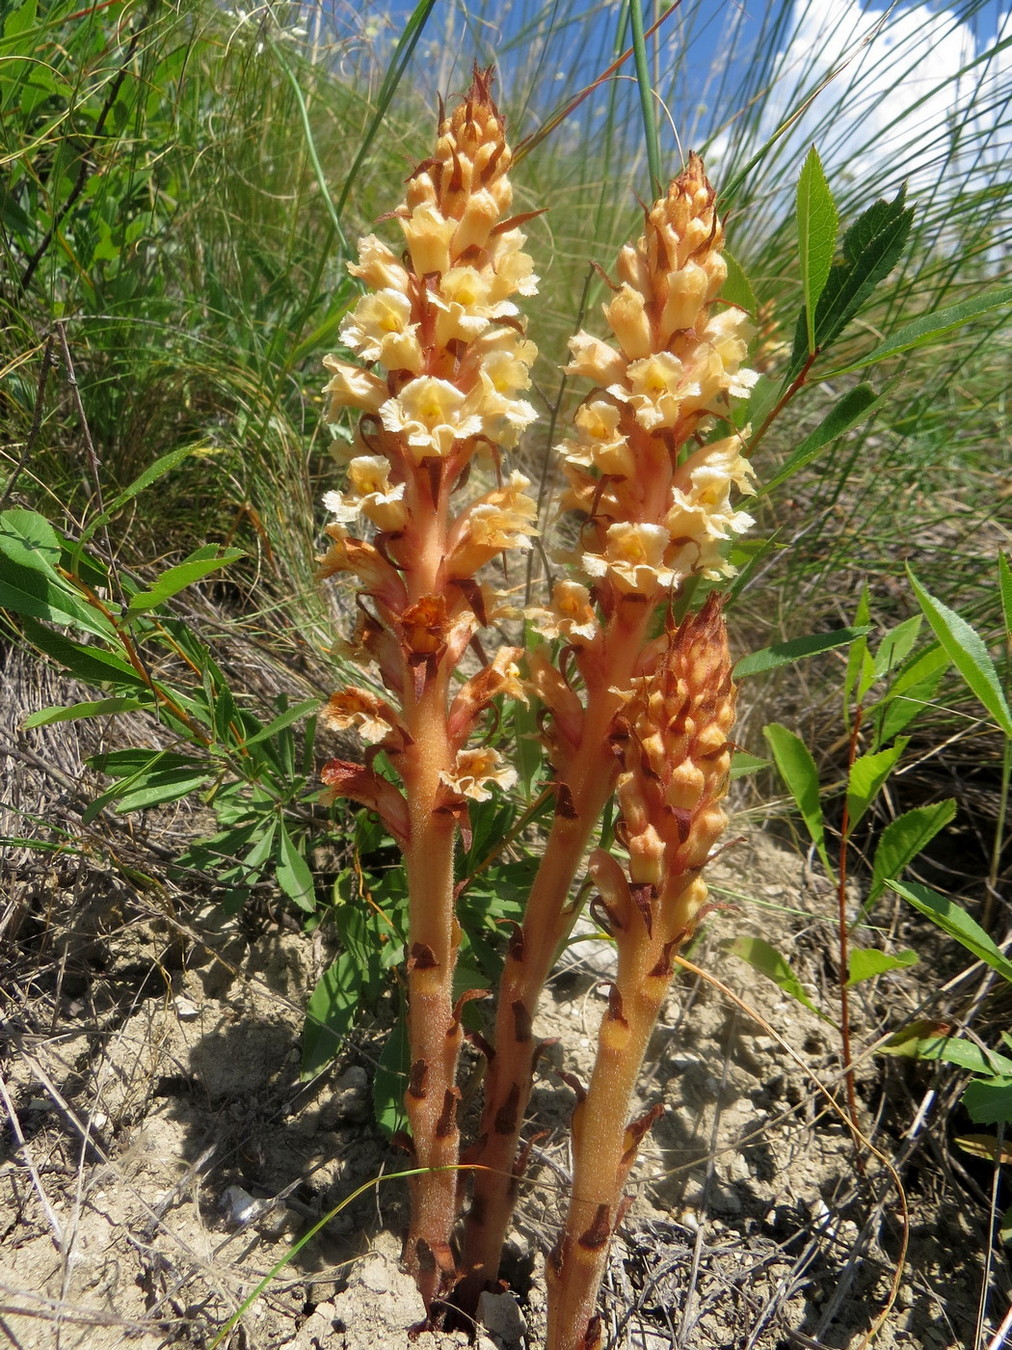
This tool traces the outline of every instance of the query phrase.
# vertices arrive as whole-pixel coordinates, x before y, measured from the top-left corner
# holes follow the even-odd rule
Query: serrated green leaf
[[[874,666],[876,679],[882,679],[906,659],[917,640],[923,621],[921,615],[915,615],[890,629],[882,638],[875,653]]]
[[[970,1083],[962,1095],[961,1101],[973,1121],[979,1124],[992,1124],[1012,1122],[1012,1076],[1005,1075],[986,1080],[975,1080]]]
[[[834,255],[838,223],[838,213],[815,146],[810,149],[799,178],[796,193],[796,214],[799,244],[799,256],[803,293],[806,308],[808,351],[813,355],[816,349],[815,322],[816,306],[827,280]]]
[[[199,452],[197,447],[192,446],[174,450],[159,458],[147,467],[139,476],[108,503],[100,514],[88,522],[81,534],[79,542],[83,544],[100,528],[108,523],[124,506],[141,492],[164,476],[192,454]]]
[[[888,743],[914,719],[933,699],[945,671],[950,663],[950,658],[941,646],[935,645],[915,660],[897,676],[881,699],[873,705],[872,710],[876,732],[876,746]]]
[[[309,999],[303,1033],[302,1079],[311,1078],[329,1065],[338,1054],[357,1019],[360,1003],[362,981],[357,959],[349,950],[341,952],[324,973]]]
[[[816,307],[814,323],[815,344],[822,351],[831,344],[859,310],[876,285],[888,274],[903,252],[913,220],[913,210],[905,207],[905,187],[892,201],[878,200],[861,215],[843,237],[843,261],[833,264]],[[783,381],[787,388],[808,363],[808,316],[804,309],[799,317],[791,359]]]
[[[1008,982],[1012,983],[1012,962],[1003,954],[985,931],[955,902],[920,884],[887,879],[887,884],[950,936],[954,938],[977,958],[992,968]]]
[[[153,700],[144,700],[134,697],[118,697],[64,706],[55,706],[42,709],[25,719],[23,724],[26,729],[41,726],[89,718],[115,715],[152,706]]]
[[[316,905],[315,886],[311,869],[292,839],[283,821],[279,825],[279,860],[276,872],[278,882],[284,892],[299,908],[308,913],[315,913]]]
[[[826,871],[830,876],[834,875],[825,846],[824,827],[820,796],[818,773],[813,759],[806,745],[796,734],[779,724],[771,723],[764,727],[763,733],[770,747],[780,775],[796,803]]]
[[[848,827],[852,832],[875,799],[901,756],[909,738],[899,737],[894,744],[882,750],[857,757],[850,766],[846,796],[846,803],[848,814]]]
[[[744,270],[736,259],[725,249],[722,254],[727,267],[727,277],[721,290],[721,301],[738,307],[746,313],[755,316],[758,306],[754,291]]]
[[[829,633],[809,635],[765,648],[742,658],[734,668],[733,677],[739,680],[775,669],[847,645],[871,630],[868,626],[835,630]]]
[[[908,574],[919,604],[940,643],[972,692],[980,701],[1006,737],[1012,738],[1012,718],[993,662],[980,636],[962,617],[939,601],[926,590],[908,567]]]
[[[875,851],[871,882],[863,908],[865,912],[878,900],[889,881],[897,879],[905,868],[918,856],[932,839],[956,817],[956,804],[954,799],[948,799],[923,807],[914,808],[888,823],[882,833]]]
[[[847,391],[813,431],[799,442],[780,470],[763,482],[758,491],[759,495],[771,492],[813,461],[832,442],[871,416],[890,397],[896,381],[880,394],[876,394],[871,385],[863,383]],[[761,420],[750,410],[750,416],[761,425]]]
[[[745,961],[754,969],[771,980],[786,993],[825,1021],[831,1021],[808,997],[789,963],[772,945],[761,938],[744,936],[722,945],[727,951]]]
[[[850,951],[847,986],[852,987],[861,982],[892,970],[909,968],[917,963],[919,959],[917,953],[911,950],[906,950],[893,954],[888,954],[877,949],[861,949],[855,948]]]
[[[771,761],[747,753],[743,751],[735,751],[732,756],[730,772],[730,778],[734,780],[757,772],[772,766]]]
[[[152,609],[164,603],[182,590],[216,570],[228,565],[244,555],[243,550],[231,548],[219,550],[217,546],[206,546],[197,550],[181,563],[167,569],[147,591],[138,592],[131,597],[127,610],[131,615]]]
[[[869,366],[899,354],[934,342],[979,317],[999,309],[1006,309],[1012,302],[1012,285],[1004,285],[954,305],[930,312],[903,326],[865,356],[830,373],[826,378],[831,379]]]

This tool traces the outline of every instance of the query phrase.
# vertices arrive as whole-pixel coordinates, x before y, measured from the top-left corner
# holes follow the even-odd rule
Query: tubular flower
[[[492,795],[490,788],[491,783],[503,788],[513,787],[518,779],[517,771],[504,763],[498,752],[491,747],[458,751],[453,771],[441,773],[441,782],[455,794],[478,801],[488,800]]]
[[[407,247],[404,261],[373,234],[360,240],[358,261],[348,268],[369,287],[340,327],[341,340],[364,361],[383,369],[365,370],[337,357],[325,358],[333,377],[327,387],[329,420],[337,420],[345,407],[379,415],[389,438],[388,454],[418,463],[428,457],[456,457],[458,471],[475,450],[475,438],[511,446],[536,416],[534,408],[516,394],[529,386],[536,347],[525,338],[514,296],[536,295],[537,280],[530,257],[523,251],[524,235],[507,217],[513,196],[508,174],[512,159],[500,115],[490,95],[490,74],[477,71],[466,100],[441,122],[435,152],[409,178],[405,202],[394,211]]]
[[[475,571],[505,549],[531,550],[532,546],[530,535],[538,532],[532,528],[537,512],[537,503],[523,492],[531,482],[520,473],[514,472],[504,486],[487,494],[469,506],[457,520],[448,548],[447,574],[455,577],[472,575]]]
[[[598,387],[577,411],[574,435],[559,446],[569,486],[561,504],[588,517],[577,556],[583,572],[597,583],[597,595],[608,613],[622,596],[648,593],[645,566],[654,568],[656,590],[681,584],[689,575],[724,576],[731,570],[721,554],[721,544],[753,523],[747,514],[731,509],[728,488],[751,492],[751,475],[736,438],[696,452],[679,466],[679,448],[715,415],[727,416],[729,399],[747,396],[758,376],[743,366],[753,329],[746,315],[733,307],[711,312],[727,271],[722,255],[723,229],[715,211],[715,195],[697,155],[691,155],[688,166],[646,215],[643,237],[621,250],[617,265],[619,284],[604,312],[614,339],[610,343],[581,332],[572,339],[569,372],[593,380]]]
[[[396,712],[389,703],[366,690],[355,686],[348,686],[343,690],[333,694],[321,712],[321,721],[339,731],[353,729],[369,744],[388,743],[388,748],[400,749],[404,739],[403,727]]]
[[[559,580],[553,587],[551,608],[531,607],[526,611],[526,616],[543,638],[550,640],[560,637],[571,643],[579,641],[585,644],[591,642],[599,632],[600,625],[595,611],[591,603],[589,590],[583,584],[570,580]]]
[[[720,600],[714,595],[662,642],[650,643],[643,667],[614,722],[623,765],[618,780],[619,819],[614,832],[628,854],[624,864],[601,848],[593,853],[588,870],[598,892],[598,912],[617,944],[617,973],[600,1027],[594,1070],[585,1096],[573,1114],[573,1185],[565,1231],[548,1264],[549,1312],[547,1344],[553,1350],[589,1350],[600,1345],[593,1311],[611,1236],[623,1212],[622,1193],[640,1141],[662,1108],[658,1107],[630,1120],[629,1108],[641,1064],[673,974],[675,952],[695,928],[708,893],[699,873],[727,822],[722,805],[730,770],[734,691]]]

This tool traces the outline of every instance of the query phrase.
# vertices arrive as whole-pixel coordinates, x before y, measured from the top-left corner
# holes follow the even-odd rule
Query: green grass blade
[[[658,196],[666,190],[667,177],[662,170],[653,88],[650,77],[644,31],[642,0],[629,0],[629,10],[636,75],[648,166],[652,185],[652,196]]]
[[[435,5],[436,0],[420,0],[409,17],[399,38],[389,67],[377,96],[376,112],[364,134],[341,191],[336,207],[336,213],[339,219],[343,213],[374,139],[385,117],[397,88],[407,69],[428,19]]]

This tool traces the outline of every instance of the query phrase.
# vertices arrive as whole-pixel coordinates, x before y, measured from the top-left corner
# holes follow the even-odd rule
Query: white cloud
[[[810,145],[815,142],[835,188],[850,182],[860,187],[863,198],[908,179],[915,195],[933,194],[941,180],[956,183],[978,175],[980,182],[1008,180],[1012,139],[1012,55],[1007,49],[974,63],[995,45],[995,34],[982,41],[949,10],[916,5],[887,12],[864,7],[856,0],[796,0],[789,28],[790,40],[777,56],[774,79],[744,146],[739,142],[733,155],[739,163],[763,144],[810,97],[811,103],[781,139],[773,161],[798,166]],[[727,155],[736,137],[730,132],[721,135],[710,151],[711,162]],[[1010,14],[998,17],[998,37],[1012,35]]]

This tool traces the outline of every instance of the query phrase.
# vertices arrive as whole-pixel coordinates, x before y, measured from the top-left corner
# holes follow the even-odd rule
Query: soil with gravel
[[[3,1107],[8,1117],[0,1154],[0,1343],[31,1350],[191,1347],[260,1350],[341,1350],[467,1345],[466,1333],[418,1332],[423,1306],[397,1262],[405,1201],[402,1182],[387,1176],[405,1166],[374,1123],[370,1087],[385,1020],[368,1021],[325,1076],[300,1081],[300,1036],[307,995],[334,954],[324,940],[277,919],[225,918],[211,902],[186,904],[139,870],[94,854],[37,867],[3,954]],[[881,1317],[877,1346],[940,1349],[971,1344],[987,1246],[987,1179],[957,1159],[948,1097],[925,1068],[863,1050],[907,1018],[930,1015],[931,962],[877,979],[855,990],[858,1098],[864,1142],[857,1149],[841,1113],[830,888],[794,854],[760,832],[731,845],[712,868],[716,909],[689,956],[722,989],[694,972],[681,973],[651,1047],[642,1083],[643,1102],[665,1105],[634,1172],[633,1205],[614,1245],[603,1301],[607,1345],[636,1348],[858,1347]],[[534,1090],[530,1133],[544,1128],[508,1247],[514,1291],[485,1300],[480,1350],[538,1347],[544,1330],[543,1269],[566,1193],[566,1127],[573,1097],[557,1070],[587,1076],[607,987],[609,947],[588,934],[547,992],[538,1032],[560,1042]],[[788,956],[819,1016],[726,950],[733,938],[760,935]],[[914,917],[890,908],[876,916],[880,946],[930,948]],[[1009,1306],[1009,1275],[1002,1259],[991,1268],[987,1329]]]

